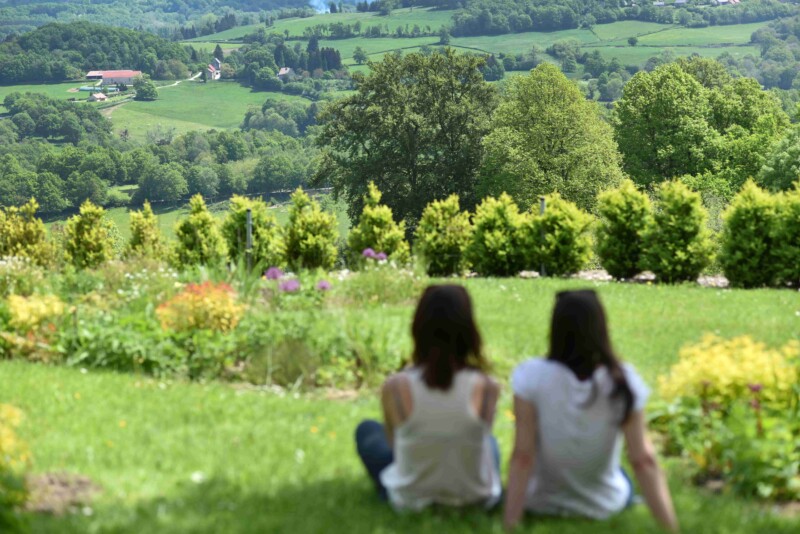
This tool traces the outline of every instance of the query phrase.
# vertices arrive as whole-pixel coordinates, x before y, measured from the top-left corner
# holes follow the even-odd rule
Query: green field
[[[64,516],[29,514],[31,530],[37,533],[250,532],[345,533],[422,533],[503,532],[499,515],[475,511],[432,510],[421,514],[397,514],[377,499],[355,454],[352,433],[361,418],[380,416],[375,392],[363,390],[360,394],[292,393],[217,383],[196,383],[4,360],[0,365],[0,401],[14,404],[26,413],[20,434],[31,446],[34,473],[68,472],[87,476],[101,488],[90,504]],[[546,344],[547,322],[555,291],[595,285],[607,308],[613,340],[620,354],[636,365],[650,384],[674,361],[679,348],[711,330],[726,338],[747,332],[773,346],[799,337],[798,296],[791,291],[724,291],[688,286],[654,286],[560,280],[478,279],[465,282],[472,294],[489,358],[498,364],[498,377],[504,388],[495,429],[501,448],[505,476],[513,429],[507,378],[510,367],[528,356],[541,354]],[[694,488],[679,461],[666,464],[683,532],[708,534],[795,533],[800,527],[798,519],[783,518],[772,508]],[[637,506],[603,523],[571,519],[529,519],[518,531],[544,534],[656,532],[645,506]],[[411,306],[377,304],[345,310],[354,321],[406,329],[412,313]]]
[[[2,104],[3,99],[8,95],[15,92],[21,92],[42,93],[53,98],[66,100],[70,98],[74,98],[84,100],[89,96],[89,92],[81,92],[73,91],[87,84],[86,82],[66,82],[68,83],[48,84],[30,84],[10,85],[0,86],[0,113],[7,112],[6,108]]]

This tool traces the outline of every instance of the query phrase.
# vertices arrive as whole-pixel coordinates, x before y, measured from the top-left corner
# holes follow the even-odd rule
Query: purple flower
[[[279,280],[284,274],[280,268],[276,267],[271,267],[265,272],[265,277],[269,280]]]
[[[384,261],[387,260],[388,257],[386,253],[382,252],[379,252],[374,258],[380,261]]]
[[[316,289],[323,292],[330,290],[332,286],[330,282],[328,281],[323,279],[318,282],[316,286]]]
[[[367,248],[363,250],[362,255],[363,257],[371,259],[376,259],[376,252],[371,248]]]
[[[760,384],[749,384],[748,387],[752,393],[759,393],[763,388],[764,387]]]
[[[279,288],[282,292],[291,293],[296,292],[300,290],[300,282],[296,279],[291,279],[283,281],[279,284]]]

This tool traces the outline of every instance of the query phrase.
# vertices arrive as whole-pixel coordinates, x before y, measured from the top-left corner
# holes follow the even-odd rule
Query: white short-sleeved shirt
[[[512,373],[512,387],[515,395],[535,405],[538,419],[535,468],[526,492],[526,509],[536,513],[555,515],[577,515],[598,519],[602,519],[622,510],[628,502],[630,487],[620,468],[622,400],[610,398],[614,386],[607,369],[603,366],[597,369],[590,380],[580,381],[572,371],[561,363],[544,359],[531,359],[520,364]],[[624,373],[634,398],[633,411],[642,411],[649,395],[649,389],[631,365],[623,364]]]

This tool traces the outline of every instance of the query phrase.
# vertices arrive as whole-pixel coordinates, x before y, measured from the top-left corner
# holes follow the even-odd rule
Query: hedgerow
[[[459,197],[454,194],[444,200],[434,201],[427,205],[421,216],[415,235],[414,251],[421,259],[429,275],[438,276],[461,274],[468,266],[466,252],[471,239],[472,229],[468,212],[461,211],[459,205]]]
[[[624,180],[619,188],[602,192],[598,197],[599,223],[596,230],[596,252],[602,266],[610,275],[617,279],[630,279],[641,271],[641,258],[644,246],[643,238],[652,216],[652,207],[647,195],[637,190],[635,184],[630,180]]]

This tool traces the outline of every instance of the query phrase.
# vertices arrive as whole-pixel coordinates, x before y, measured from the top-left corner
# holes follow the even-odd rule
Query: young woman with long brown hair
[[[498,502],[501,492],[497,443],[491,433],[499,387],[486,373],[487,364],[482,354],[480,334],[474,320],[471,300],[466,290],[459,285],[439,285],[426,288],[419,301],[412,325],[414,345],[412,366],[388,378],[383,386],[381,396],[385,425],[372,421],[363,421],[356,430],[357,451],[382,498],[388,499],[396,509],[419,510],[431,504],[455,506],[476,505],[491,507]]]
[[[612,349],[603,308],[594,290],[561,292],[557,296],[551,323],[549,355],[546,359],[531,359],[519,365],[512,375],[516,432],[514,449],[510,464],[504,518],[505,526],[510,529],[518,523],[524,511],[548,515],[572,515],[602,519],[620,511],[632,503],[633,486],[619,463],[623,435],[630,462],[652,514],[661,526],[676,532],[678,526],[668,487],[657,462],[653,446],[647,435],[644,408],[649,391],[632,366],[620,363]]]

